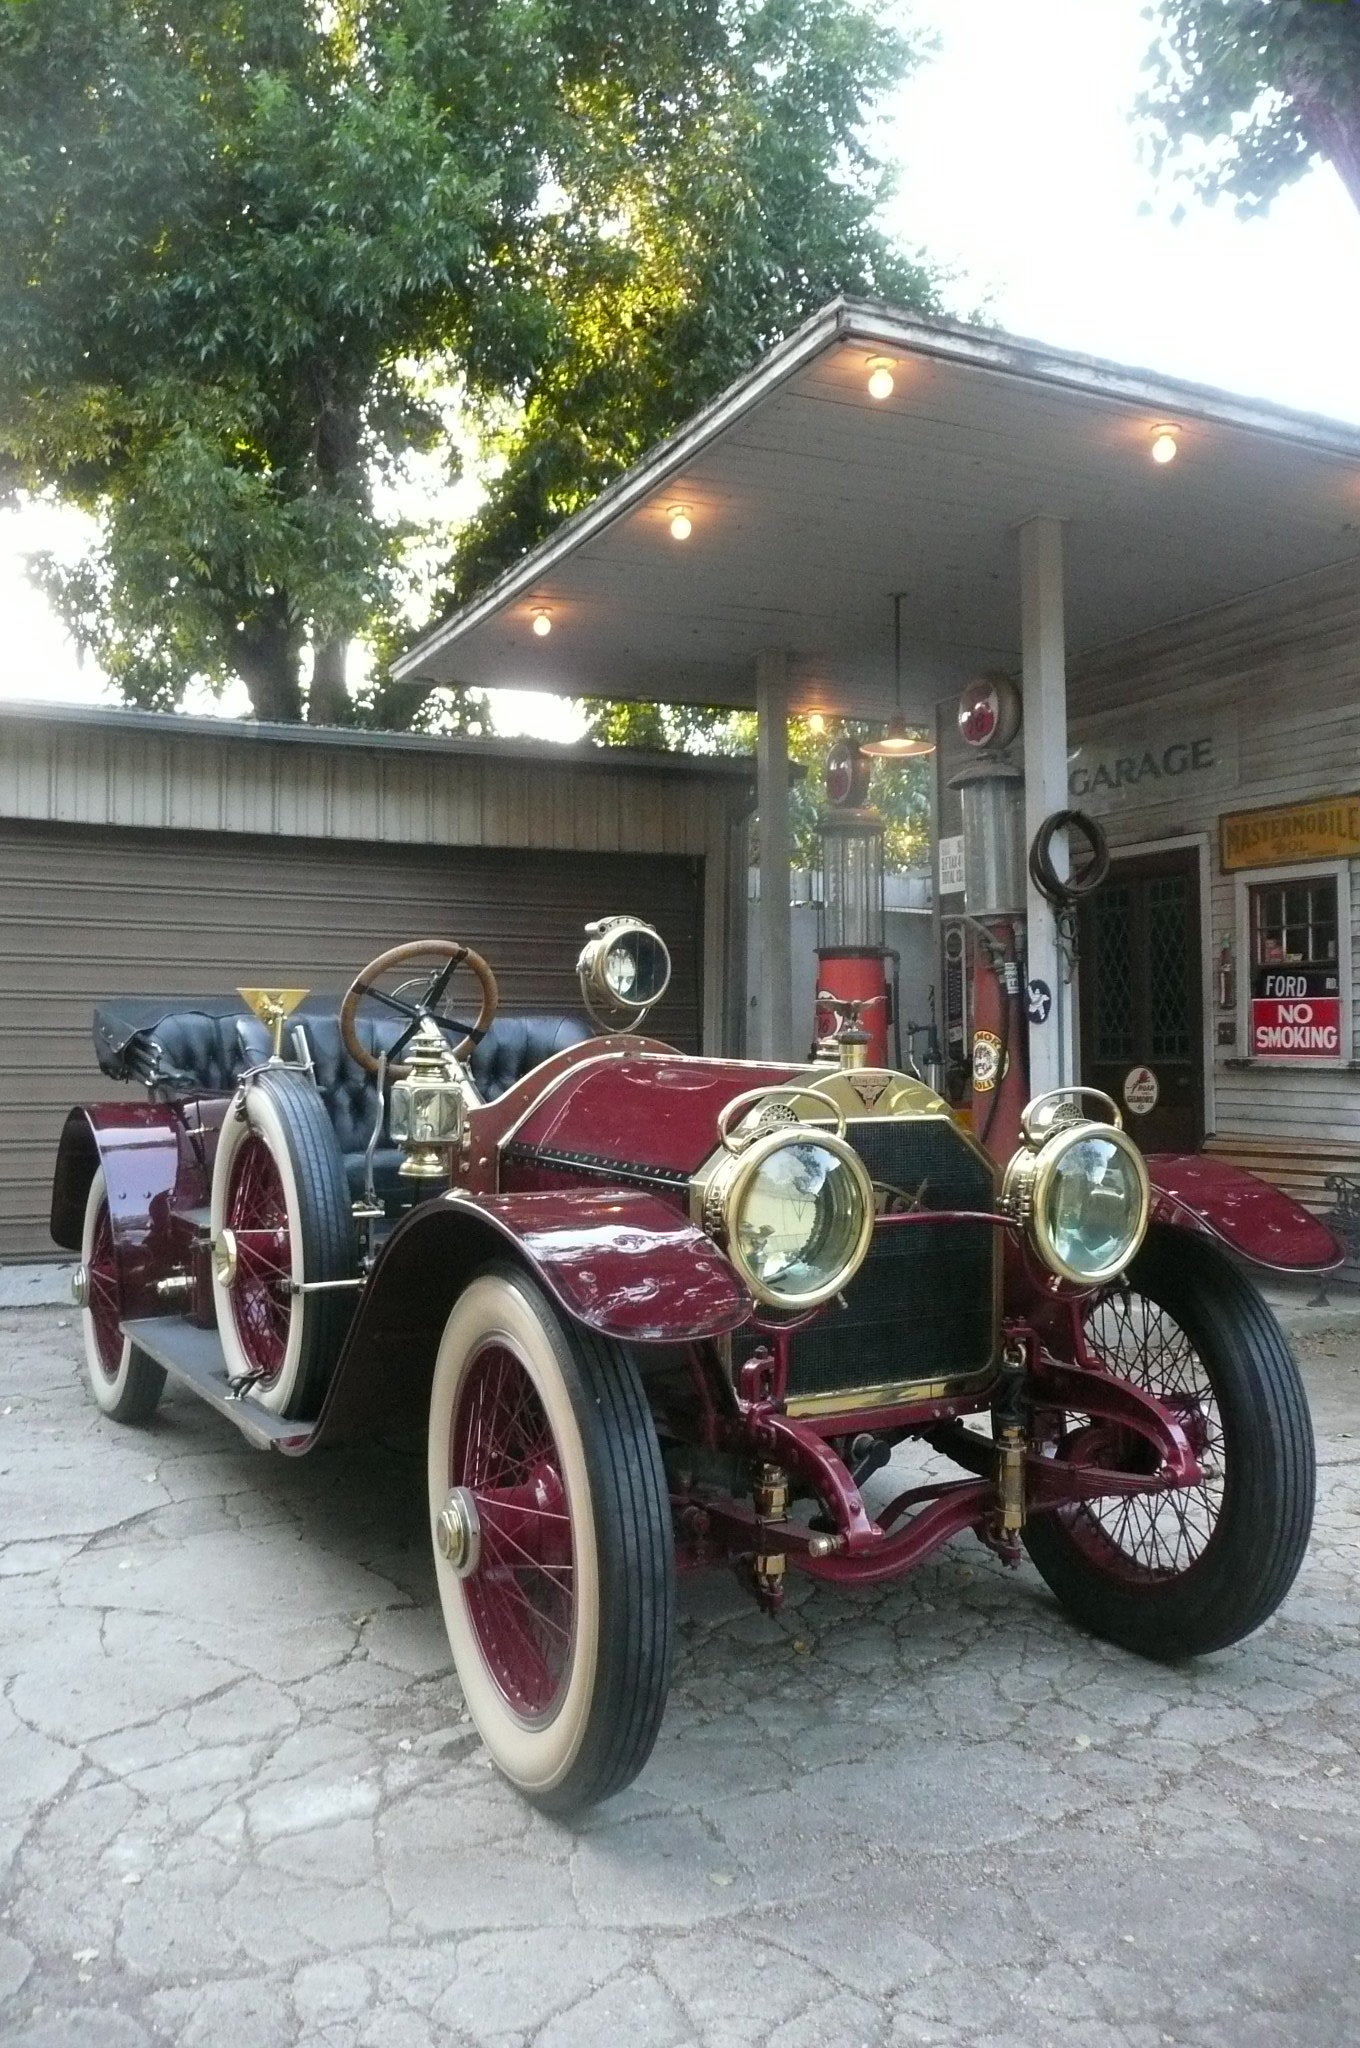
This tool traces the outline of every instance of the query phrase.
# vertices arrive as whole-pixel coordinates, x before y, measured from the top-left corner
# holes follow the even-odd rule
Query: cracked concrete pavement
[[[1190,1668],[1160,1669],[1086,1638],[1064,1619],[1028,1565],[1012,1575],[966,1538],[902,1585],[851,1597],[801,1584],[785,1617],[769,1622],[720,1574],[685,1584],[676,1681],[656,1754],[637,1786],[575,1826],[539,1818],[494,1776],[462,1711],[434,1598],[416,1453],[381,1447],[291,1463],[257,1453],[189,1395],[171,1393],[151,1427],[129,1431],[102,1421],[82,1388],[72,1316],[36,1308],[0,1313],[0,2039],[14,2048],[286,2048],[599,2047],[906,2048],[1350,2048],[1360,2036],[1360,1337],[1322,1330],[1300,1341],[1323,1455],[1318,1527],[1307,1567],[1283,1610],[1255,1639]]]

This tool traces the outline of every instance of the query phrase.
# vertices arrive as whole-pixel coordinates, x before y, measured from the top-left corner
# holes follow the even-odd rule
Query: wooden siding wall
[[[1159,713],[1179,732],[1191,706],[1236,705],[1239,775],[1237,786],[1154,804],[1129,802],[1100,815],[1113,847],[1193,834],[1209,836],[1211,884],[1208,938],[1216,948],[1220,934],[1232,933],[1240,991],[1249,964],[1236,957],[1236,882],[1218,863],[1219,813],[1360,790],[1360,564],[1347,564],[1073,662],[1069,682],[1069,724],[1073,745],[1113,720],[1156,731]],[[1360,1140],[1360,1081],[1352,1042],[1352,1069],[1309,1070],[1242,1066],[1229,1049],[1214,1049],[1214,1127],[1220,1135]],[[1353,1020],[1360,1017],[1360,862],[1351,862]]]
[[[705,879],[704,1044],[721,1050],[739,1025],[745,991],[727,990],[726,912],[734,890],[729,881],[734,819],[750,806],[750,790],[729,768],[711,775],[667,768],[497,753],[476,754],[425,744],[371,746],[275,737],[246,730],[205,731],[206,721],[137,721],[134,715],[92,719],[54,717],[0,709],[0,818],[107,827],[195,831],[392,845],[505,847],[594,853],[673,854],[703,858]]]

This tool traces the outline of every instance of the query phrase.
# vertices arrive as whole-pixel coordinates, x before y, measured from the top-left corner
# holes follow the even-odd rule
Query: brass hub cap
[[[481,1529],[475,1498],[468,1488],[459,1486],[451,1490],[435,1525],[435,1539],[440,1552],[459,1578],[467,1578],[476,1572],[480,1561]]]

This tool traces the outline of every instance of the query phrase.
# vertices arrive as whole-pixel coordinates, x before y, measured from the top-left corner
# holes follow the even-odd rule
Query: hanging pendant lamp
[[[901,605],[903,593],[896,593],[893,599],[894,613],[895,712],[881,739],[860,743],[860,751],[872,757],[896,761],[927,756],[935,752],[935,742],[917,729],[908,728],[902,705],[901,634]]]

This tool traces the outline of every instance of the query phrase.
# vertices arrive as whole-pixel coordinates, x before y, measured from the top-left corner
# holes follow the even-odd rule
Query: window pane
[[[1303,883],[1253,885],[1249,895],[1252,965],[1257,966],[1281,965],[1318,966],[1334,964],[1339,956],[1339,944],[1336,879],[1331,876]]]

